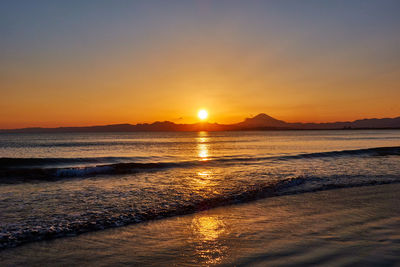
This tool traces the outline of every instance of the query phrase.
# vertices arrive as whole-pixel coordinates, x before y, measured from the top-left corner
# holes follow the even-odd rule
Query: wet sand
[[[263,266],[314,265],[344,266],[349,265],[372,266],[380,265],[400,267],[400,184],[382,185],[348,188],[269,198],[249,203],[222,207],[190,215],[176,217],[84,234],[77,236],[33,243],[10,249],[0,251],[1,266],[22,265],[42,265],[65,266],[78,265],[101,266],[121,266],[125,265],[148,266],[163,266],[170,265],[183,266],[214,265]]]

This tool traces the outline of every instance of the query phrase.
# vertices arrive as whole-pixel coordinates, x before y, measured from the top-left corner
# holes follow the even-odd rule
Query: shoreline
[[[398,244],[400,237],[395,231],[400,225],[400,199],[398,195],[400,184],[388,184],[346,188],[274,197],[241,204],[220,207],[192,214],[173,217],[83,234],[73,237],[30,243],[21,246],[0,251],[0,258],[5,265],[24,264],[40,265],[44,263],[52,265],[68,265],[73,263],[95,265],[133,264],[148,265],[167,264],[188,265],[231,264],[240,265],[269,264],[278,265],[291,263],[296,264],[317,264],[321,263],[336,264],[354,263],[363,264],[395,263],[400,261],[400,249]],[[349,250],[358,249],[357,253],[348,253]],[[371,251],[382,251],[375,255]]]
[[[237,197],[224,199],[224,197],[218,201],[214,199],[206,200],[195,206],[190,205],[181,207],[177,210],[172,210],[165,212],[150,214],[136,214],[136,217],[124,217],[110,225],[102,224],[98,225],[94,225],[86,223],[84,227],[78,225],[70,231],[64,233],[56,231],[40,235],[36,233],[33,236],[37,238],[32,240],[32,233],[28,233],[28,239],[25,241],[23,236],[13,237],[19,239],[19,242],[1,247],[0,251],[14,248],[38,242],[43,242],[78,236],[82,235],[116,228],[125,227],[178,217],[191,215],[215,209],[233,207],[237,205],[244,205],[259,201],[265,201],[272,198],[295,195],[294,196],[306,194],[333,190],[366,187],[381,185],[400,185],[400,181],[374,181],[355,184],[332,184],[317,188],[299,189],[291,190],[291,187],[285,188],[292,183],[296,185],[299,178],[293,178],[293,179],[281,182],[283,192],[278,192],[271,186],[254,190],[246,193],[245,195],[241,195],[238,200]],[[143,218],[139,220],[136,218]]]

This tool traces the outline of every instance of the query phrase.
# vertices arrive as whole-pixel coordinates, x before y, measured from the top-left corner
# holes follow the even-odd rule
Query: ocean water
[[[0,247],[4,250],[41,240],[49,240],[133,224],[139,224],[154,220],[163,220],[187,214],[195,214],[206,210],[250,203],[255,200],[291,195],[301,196],[306,193],[345,188],[400,183],[400,130],[347,130],[343,131],[264,131],[230,132],[134,133],[4,134],[0,134]]]

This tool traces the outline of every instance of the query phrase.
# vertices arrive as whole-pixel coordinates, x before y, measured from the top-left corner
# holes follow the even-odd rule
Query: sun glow
[[[207,119],[208,115],[208,114],[207,110],[203,109],[202,109],[200,110],[199,110],[197,115],[199,116],[197,117],[201,120],[203,120]]]

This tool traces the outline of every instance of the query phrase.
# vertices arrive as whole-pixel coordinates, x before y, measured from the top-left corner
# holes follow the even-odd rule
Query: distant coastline
[[[191,124],[179,124],[168,121],[150,123],[134,124],[117,124],[97,126],[73,127],[68,127],[46,128],[37,127],[14,129],[0,129],[0,133],[47,133],[86,132],[160,132],[167,131],[171,132],[192,131],[237,131],[260,130],[350,130],[373,129],[400,129],[400,117],[391,118],[371,119],[362,119],[353,121],[326,123],[290,123],[276,119],[263,113],[251,118],[247,118],[242,122],[231,124],[223,124],[203,122]]]

